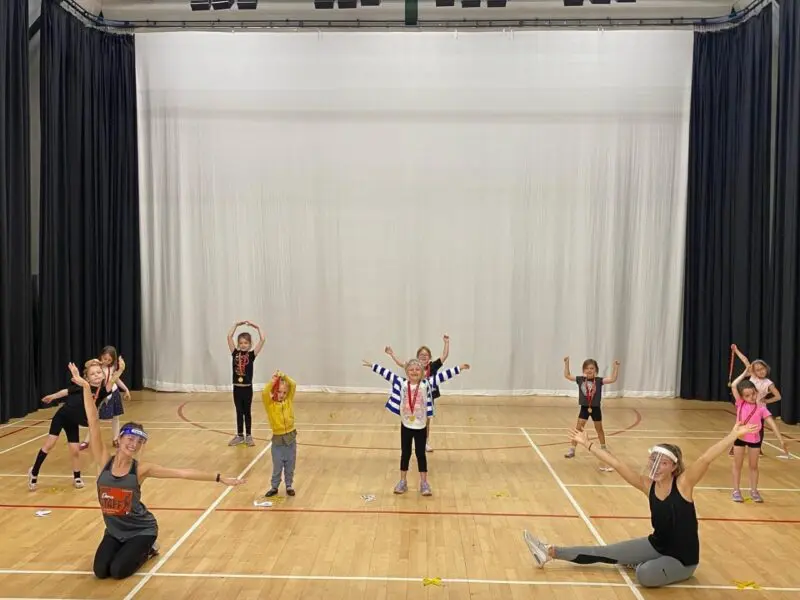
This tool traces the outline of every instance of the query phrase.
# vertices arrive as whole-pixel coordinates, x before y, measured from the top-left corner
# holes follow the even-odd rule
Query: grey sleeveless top
[[[103,469],[97,479],[98,498],[105,522],[107,534],[120,541],[125,541],[133,537],[141,535],[149,535],[158,536],[158,525],[154,516],[141,501],[141,490],[137,475],[138,461],[134,460],[128,473],[120,477],[114,476],[111,471],[114,458],[113,456]]]

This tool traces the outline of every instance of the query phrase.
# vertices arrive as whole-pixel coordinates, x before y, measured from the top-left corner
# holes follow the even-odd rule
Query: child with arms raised
[[[296,382],[283,372],[276,371],[271,380],[262,392],[262,399],[273,434],[271,450],[273,463],[273,470],[270,489],[266,492],[265,497],[271,497],[277,495],[282,473],[284,478],[288,496],[294,496],[293,480],[297,450],[295,420],[293,405],[296,388]]]
[[[576,382],[578,386],[580,410],[576,427],[577,431],[582,431],[590,417],[594,423],[601,449],[606,449],[606,443],[602,420],[601,402],[603,385],[614,384],[618,378],[620,362],[614,360],[612,375],[607,378],[597,377],[599,369],[597,362],[593,359],[586,359],[583,363],[582,368],[583,376],[571,376],[569,364],[569,357],[564,357],[564,377],[570,381]],[[575,457],[576,443],[573,439],[569,450],[565,455],[566,459]]]
[[[423,378],[424,369],[419,359],[411,359],[405,365],[405,379],[378,364],[363,361],[363,365],[371,369],[392,384],[392,391],[386,405],[387,409],[401,417],[401,447],[400,480],[394,490],[394,494],[403,494],[408,490],[407,476],[413,444],[420,475],[420,491],[423,496],[431,496],[432,492],[428,479],[427,459],[425,449],[427,422],[432,413],[432,402],[430,398],[430,387],[435,384],[441,384],[471,367],[467,364],[442,370],[433,376]]]

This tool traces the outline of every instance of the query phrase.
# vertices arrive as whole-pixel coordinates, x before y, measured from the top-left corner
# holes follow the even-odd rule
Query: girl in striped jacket
[[[392,390],[386,405],[387,409],[401,417],[401,478],[394,490],[395,495],[407,492],[407,476],[413,444],[420,475],[420,491],[423,496],[431,496],[432,492],[427,476],[427,460],[425,450],[427,422],[433,411],[430,388],[443,383],[471,367],[467,364],[442,370],[429,377],[423,377],[424,370],[420,360],[412,359],[405,364],[405,378],[398,375],[376,363],[363,362],[364,366],[368,367],[392,384]]]

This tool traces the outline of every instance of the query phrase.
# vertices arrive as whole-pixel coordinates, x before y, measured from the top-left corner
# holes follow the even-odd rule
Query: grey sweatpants
[[[287,489],[293,486],[293,477],[295,468],[297,448],[297,441],[292,441],[289,445],[273,443],[271,450],[273,465],[273,469],[271,481],[272,488],[277,489],[281,481],[281,474],[283,473]]]
[[[663,555],[656,551],[647,538],[640,538],[604,546],[566,547],[554,547],[554,554],[556,559],[568,561],[578,564],[606,563],[635,567],[637,580],[644,587],[661,587],[683,581],[691,577],[698,565],[685,566],[677,559]]]

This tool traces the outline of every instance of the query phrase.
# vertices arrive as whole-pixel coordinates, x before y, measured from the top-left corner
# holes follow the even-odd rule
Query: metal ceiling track
[[[186,30],[206,30],[317,29],[362,30],[393,29],[446,30],[463,29],[571,29],[690,28],[701,27],[705,28],[730,27],[746,20],[753,13],[772,0],[754,0],[740,11],[732,10],[728,15],[705,18],[638,18],[590,19],[572,18],[498,19],[456,19],[418,20],[418,0],[405,0],[405,19],[391,20],[333,20],[329,19],[279,20],[133,20],[123,21],[107,19],[89,12],[74,0],[43,0],[57,2],[91,26],[121,33],[159,29]]]

